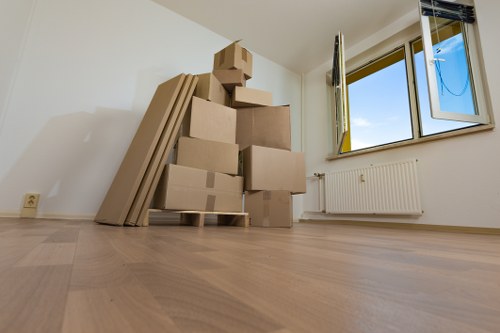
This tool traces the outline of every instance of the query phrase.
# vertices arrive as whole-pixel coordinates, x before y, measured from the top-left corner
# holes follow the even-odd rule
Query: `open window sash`
[[[338,154],[343,153],[346,144],[348,144],[347,140],[349,129],[348,107],[345,64],[344,47],[344,36],[340,31],[335,38],[335,42],[332,75],[332,85],[334,96],[335,119],[336,125],[336,138],[335,147]]]
[[[478,57],[475,51],[470,49],[467,44],[468,37],[466,34],[466,29],[462,29],[463,46],[465,50],[466,68],[461,68],[460,71],[466,71],[467,77],[468,90],[471,94],[472,103],[473,107],[468,112],[458,111],[453,108],[453,104],[460,104],[456,102],[445,102],[444,96],[442,96],[444,89],[448,89],[447,94],[453,96],[458,100],[459,94],[467,91],[465,88],[461,91],[456,93],[446,86],[441,69],[442,66],[446,66],[446,58],[441,54],[442,48],[433,45],[433,34],[439,36],[439,31],[440,27],[435,27],[431,28],[431,21],[435,22],[434,16],[429,16],[429,10],[426,15],[420,14],[423,46],[430,106],[432,118],[439,119],[459,121],[471,123],[484,124],[490,123],[490,119],[486,110],[485,103],[481,98],[477,98],[476,89],[482,91],[482,81],[478,72],[473,76],[472,68],[478,68]],[[423,13],[422,4],[419,12]],[[441,95],[438,87],[441,86]],[[469,23],[459,23],[464,25]]]

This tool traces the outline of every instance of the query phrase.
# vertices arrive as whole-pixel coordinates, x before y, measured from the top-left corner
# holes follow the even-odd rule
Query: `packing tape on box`
[[[213,212],[215,209],[215,207],[216,195],[208,195],[206,204],[205,211],[209,212]]]
[[[213,172],[207,172],[206,183],[206,188],[214,188],[215,186],[215,173]]]

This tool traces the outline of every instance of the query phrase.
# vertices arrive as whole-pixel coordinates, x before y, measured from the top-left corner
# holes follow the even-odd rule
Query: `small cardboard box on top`
[[[237,110],[237,118],[236,141],[239,145],[241,151],[251,145],[282,149],[287,150],[291,150],[291,133],[290,110],[290,106],[269,106],[265,107],[241,108]]]
[[[210,73],[196,75],[199,79],[194,93],[195,96],[215,103],[227,106],[231,105],[230,104],[230,97],[227,91],[224,87],[215,76],[214,74]]]
[[[250,225],[253,227],[292,227],[293,218],[292,207],[292,197],[290,192],[286,191],[245,191],[244,202],[245,212],[248,212],[250,217]]]
[[[243,70],[244,75],[247,80],[251,78],[252,76],[253,59],[252,55],[248,50],[244,48],[239,45],[239,41],[236,41],[225,48],[218,52],[214,56],[214,63],[213,70],[226,69],[239,69]]]
[[[238,145],[229,143],[213,141],[187,137],[180,137],[177,146],[177,164],[179,165],[232,175],[238,175]]]
[[[167,164],[163,172],[156,190],[153,205],[156,209],[185,210],[220,212],[241,212],[242,208],[243,178],[209,171],[172,164]]]
[[[237,113],[235,109],[205,100],[194,96],[192,99],[190,112],[186,115],[183,123],[182,134],[190,137],[213,141],[223,142],[232,144],[236,143],[236,129]]]
[[[268,106],[272,105],[272,93],[262,90],[252,88],[244,87],[240,87],[236,86],[233,91],[232,96],[231,103],[231,107],[236,108],[252,107],[261,106]]]
[[[233,92],[235,86],[239,86],[246,87],[246,80],[242,69],[223,69],[221,70],[213,70],[213,73],[227,91],[231,93]]]
[[[242,170],[245,181],[244,189],[248,191],[273,190],[282,190],[291,192],[293,194],[306,193],[305,161],[303,153],[252,145],[242,151]]]

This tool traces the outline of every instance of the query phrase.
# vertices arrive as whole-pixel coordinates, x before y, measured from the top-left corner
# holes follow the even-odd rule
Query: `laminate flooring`
[[[182,226],[152,225],[148,228],[118,227],[100,225],[87,221],[0,218],[0,332],[265,332],[280,333],[303,332],[402,332],[406,333],[419,332],[500,332],[500,236],[321,224],[296,223],[292,229],[270,229],[209,226],[202,228]]]

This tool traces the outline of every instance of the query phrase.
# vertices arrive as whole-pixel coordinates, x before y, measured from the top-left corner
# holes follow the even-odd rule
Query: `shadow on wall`
[[[140,120],[137,114],[126,110],[99,108],[94,113],[80,112],[54,117],[46,124],[0,183],[0,198],[5,198],[10,204],[9,210],[15,211],[21,208],[23,193],[34,190],[42,195],[38,211],[39,216],[57,214],[70,216],[93,215],[98,209],[108,189],[138,126]]]

